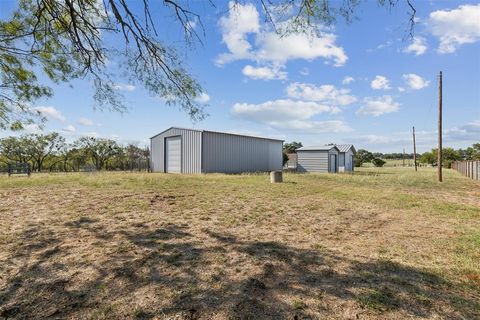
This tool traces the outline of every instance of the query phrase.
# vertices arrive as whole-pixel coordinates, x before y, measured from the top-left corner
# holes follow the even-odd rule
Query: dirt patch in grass
[[[465,190],[475,188],[477,184],[447,170],[444,185],[434,184],[435,172],[419,170],[419,175],[392,168],[375,171],[371,168],[358,175],[284,175],[287,183],[271,185],[266,175],[225,176],[221,175],[183,176],[156,174],[117,174],[32,176],[30,180],[0,178],[0,318],[183,319],[383,319],[428,318],[471,319],[480,317],[480,291],[478,283],[480,249],[478,245],[480,207]],[[438,197],[437,193],[449,190],[450,198]]]

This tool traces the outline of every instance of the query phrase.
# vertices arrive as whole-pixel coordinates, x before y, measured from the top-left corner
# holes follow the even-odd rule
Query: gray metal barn
[[[349,144],[344,144],[340,145],[336,144],[335,146],[339,149],[339,172],[353,172],[354,170],[354,156],[356,153],[356,151],[353,145]]]
[[[282,156],[283,140],[279,140],[203,130],[188,129],[172,127],[151,138],[151,163],[152,171],[157,172],[180,173],[232,173],[282,170]]]
[[[321,146],[303,147],[297,149],[297,171],[302,172],[329,172],[331,173],[338,172],[339,164],[338,158],[340,150],[334,145],[325,145]]]

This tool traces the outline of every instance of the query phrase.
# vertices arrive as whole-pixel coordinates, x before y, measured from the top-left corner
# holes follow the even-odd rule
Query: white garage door
[[[165,147],[166,155],[165,160],[166,158],[166,172],[171,173],[181,173],[181,137],[172,137],[166,138]]]

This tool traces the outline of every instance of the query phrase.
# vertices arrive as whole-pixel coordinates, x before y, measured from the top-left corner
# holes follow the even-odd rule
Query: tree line
[[[150,153],[149,149],[141,147],[135,144],[122,145],[112,139],[92,137],[81,137],[72,143],[68,143],[65,138],[58,133],[54,132],[47,134],[30,134],[18,136],[12,136],[0,139],[0,171],[6,171],[9,165],[17,163],[28,163],[32,171],[40,172],[43,171],[53,171],[76,172],[84,170],[125,170],[148,169],[148,160]]]
[[[391,160],[414,159],[414,153],[405,154],[403,153],[385,153],[373,152],[363,149],[358,149],[354,159],[355,166],[359,167],[366,163],[371,163],[377,167],[381,167],[387,162],[384,160]],[[442,148],[443,167],[450,168],[453,162],[457,161],[472,160],[480,160],[480,143],[476,143],[466,149]],[[437,166],[437,149],[432,149],[431,151],[420,154],[416,153],[416,158],[419,163],[427,165]],[[301,142],[294,141],[289,143],[284,143],[284,163],[285,161],[286,154],[295,153],[297,149],[303,146]]]
[[[480,143],[476,143],[466,149],[442,148],[442,165],[446,168],[451,168],[452,163],[456,161],[475,160],[480,160]],[[413,153],[409,154],[397,153],[384,154],[380,153],[373,153],[360,148],[355,156],[355,165],[360,166],[366,163],[371,163],[375,166],[380,167],[387,163],[383,160],[392,160],[413,159]],[[437,149],[433,149],[422,154],[416,154],[417,163],[434,166],[437,166],[438,153]]]

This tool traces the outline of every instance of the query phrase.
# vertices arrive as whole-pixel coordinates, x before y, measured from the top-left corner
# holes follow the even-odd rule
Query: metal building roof
[[[338,145],[334,145],[339,149],[340,152],[347,152],[351,149],[353,149],[353,152],[356,153],[356,151],[353,145],[351,144],[340,144],[342,145],[336,144]]]
[[[285,140],[271,138],[248,135],[236,134],[235,133],[223,132],[208,130],[194,129],[178,127],[171,127],[149,138],[151,139],[169,130],[174,129],[187,130],[199,132],[205,132],[223,134],[237,136],[252,138],[263,139],[283,142]]]
[[[299,151],[328,151],[334,148],[335,148],[338,150],[339,150],[337,146],[333,145],[322,145],[318,146],[312,146],[302,147],[296,150]]]

